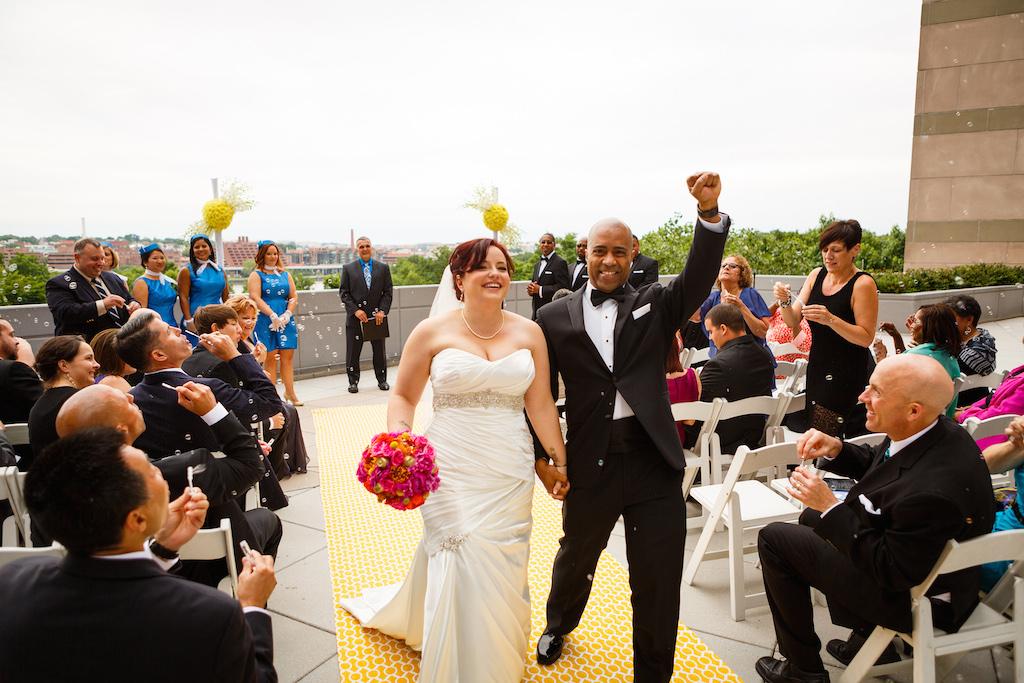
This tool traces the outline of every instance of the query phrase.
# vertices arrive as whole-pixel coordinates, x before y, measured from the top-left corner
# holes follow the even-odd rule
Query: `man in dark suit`
[[[245,492],[263,478],[264,470],[261,451],[248,431],[235,416],[218,403],[208,386],[187,382],[179,388],[179,402],[184,408],[208,421],[218,441],[217,450],[225,455],[221,458],[214,457],[210,449],[200,448],[163,458],[154,462],[168,484],[171,495],[177,498],[188,486],[187,467],[194,467],[193,483],[208,496],[210,506],[205,526],[215,529],[223,518],[230,521],[235,542],[245,539],[253,549],[275,558],[282,535],[282,525],[277,515],[264,507],[243,512],[238,502]],[[104,385],[93,385],[76,392],[61,408],[56,424],[58,434],[63,437],[93,426],[113,427],[122,434],[126,445],[132,445],[146,429],[145,418],[130,395]],[[215,586],[227,573],[223,562],[205,563],[184,572],[189,578]],[[236,563],[241,569],[242,561],[240,549],[235,547]]]
[[[205,516],[206,502],[201,492],[188,492],[170,502],[166,481],[140,450],[122,444],[122,435],[110,427],[96,427],[58,440],[43,454],[25,482],[25,498],[29,511],[48,533],[69,550],[65,558],[41,557],[20,560],[0,568],[0,601],[5,619],[0,620],[0,651],[4,680],[12,683],[47,680],[177,681],[202,679],[226,682],[275,681],[271,615],[263,609],[276,583],[272,560],[255,552],[239,576],[237,601],[224,593],[166,572],[175,563],[178,549],[194,536]]]
[[[0,422],[6,424],[27,423],[30,410],[43,392],[42,382],[31,366],[35,363],[30,345],[15,335],[12,325],[6,320],[0,318]],[[31,458],[33,454],[30,444],[14,447],[19,456],[26,455]]]
[[[88,341],[99,331],[121,327],[128,319],[130,314],[141,306],[128,291],[123,281],[113,272],[103,271],[105,255],[102,246],[94,239],[85,237],[77,241],[74,248],[75,265],[67,271],[50,279],[45,286],[46,300],[55,324],[55,335],[80,334]]]
[[[652,284],[658,281],[659,273],[659,263],[657,260],[640,253],[640,245],[637,237],[633,234],[632,239],[632,262],[629,280],[629,284],[636,289]]]
[[[700,376],[701,390],[700,401],[709,401],[720,397],[732,402],[755,396],[770,396],[773,390],[774,368],[770,352],[751,335],[747,334],[742,313],[734,305],[720,304],[710,309],[705,319],[706,328],[720,350],[718,354],[703,366]],[[751,415],[726,420],[718,424],[716,431],[720,441],[723,453],[734,453],[741,444],[757,449],[765,424],[765,416]],[[686,426],[687,444],[695,441],[700,429],[700,423]]]
[[[540,308],[550,303],[555,292],[561,289],[570,287],[570,281],[568,265],[562,257],[555,252],[556,245],[554,236],[550,233],[545,233],[540,240],[541,257],[534,266],[531,280],[527,285],[527,292],[532,298],[532,319],[537,321],[537,313]]]
[[[360,359],[363,343],[363,326],[373,316],[375,325],[380,325],[390,310],[393,296],[393,286],[389,267],[381,262],[372,259],[373,249],[368,237],[360,237],[355,244],[359,258],[343,267],[339,287],[340,298],[347,312],[346,330],[347,334],[347,368],[350,393],[357,393],[360,374]],[[373,365],[379,389],[390,390],[387,377],[385,338],[370,340],[373,352]]]
[[[758,544],[767,594],[783,660],[764,657],[755,664],[759,676],[772,683],[795,681],[824,682],[830,680],[820,657],[820,642],[814,630],[808,585],[825,593],[833,623],[854,629],[849,641],[830,640],[826,650],[847,665],[876,624],[905,633],[912,629],[910,588],[924,581],[950,538],[961,542],[989,532],[994,518],[990,476],[975,442],[962,428],[942,414],[953,396],[953,386],[946,371],[931,357],[904,354],[879,362],[859,400],[867,406],[867,428],[889,437],[876,447],[854,446],[812,429],[798,439],[798,452],[803,459],[818,458],[818,467],[858,480],[841,503],[824,481],[801,466],[794,471],[788,492],[807,506],[799,525],[772,524],[760,531]],[[958,630],[978,599],[980,571],[977,567],[939,577],[930,590],[936,625],[947,630]],[[900,657],[891,644],[879,661],[896,661]]]
[[[538,662],[551,665],[561,654],[564,635],[576,628],[588,598],[597,561],[619,516],[624,516],[633,608],[634,676],[637,683],[666,682],[671,678],[677,633],[686,508],[680,491],[685,460],[664,382],[665,362],[676,330],[702,302],[714,280],[726,240],[728,218],[716,209],[721,186],[717,174],[704,173],[687,178],[688,187],[699,203],[701,218],[684,271],[666,288],[656,284],[638,291],[628,285],[631,248],[631,230],[618,219],[604,219],[591,229],[588,240],[589,285],[539,310],[538,321],[547,339],[552,379],[560,373],[565,384],[569,491],[564,504],[564,534],[553,566],[551,591],[547,604],[547,626],[537,646]]]
[[[588,281],[587,260],[587,244],[588,240],[587,236],[583,236],[577,240],[576,249],[577,258],[576,263],[572,265],[570,276],[570,289],[575,292],[585,286]]]

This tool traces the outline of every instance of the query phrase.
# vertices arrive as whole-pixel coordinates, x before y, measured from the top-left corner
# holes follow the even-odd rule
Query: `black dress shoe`
[[[830,655],[843,664],[848,666],[860,650],[866,641],[865,637],[853,632],[847,641],[837,639],[831,640],[826,644],[826,650]],[[901,661],[901,657],[897,651],[893,642],[891,641],[876,661],[876,665],[886,664]]]
[[[379,390],[386,391],[390,390],[390,386],[386,381],[382,381],[378,383]]]
[[[349,393],[358,393],[359,389],[357,384],[350,384],[348,388]]]
[[[564,642],[563,637],[555,634],[550,631],[545,630],[538,640],[537,647],[537,660],[539,664],[546,665],[553,664],[561,656]]]
[[[807,672],[803,671],[793,664],[786,660],[778,660],[771,657],[762,657],[755,663],[755,671],[766,683],[829,683],[830,679],[827,671],[815,672]]]

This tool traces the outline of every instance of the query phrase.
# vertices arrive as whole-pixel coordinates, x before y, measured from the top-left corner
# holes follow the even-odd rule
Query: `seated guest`
[[[135,369],[123,361],[117,353],[116,348],[116,330],[111,329],[98,332],[90,342],[96,361],[99,365],[95,377],[95,383],[110,386],[123,392],[128,392],[132,388],[126,377],[135,373]]]
[[[240,389],[215,378],[192,378],[181,369],[182,364],[193,352],[191,345],[181,334],[180,329],[170,326],[152,311],[146,309],[133,316],[117,333],[117,352],[125,361],[145,373],[142,382],[130,391],[136,404],[147,418],[148,428],[135,442],[135,446],[141,448],[154,460],[173,454],[198,448],[217,449],[217,441],[210,427],[200,418],[179,405],[176,387],[192,380],[210,387],[219,402],[236,415],[243,424],[267,418],[282,411],[281,401],[274,387],[252,357],[238,352],[235,344],[226,334],[214,333],[201,336],[201,343],[229,365],[243,385]],[[271,470],[261,483],[261,501],[272,510],[287,506],[287,500]]]
[[[237,347],[240,353],[251,353],[262,367],[268,350],[262,342],[253,342],[252,337],[256,324],[258,312],[254,301],[244,294],[230,296],[226,303],[236,312],[241,329],[241,336]],[[284,459],[292,473],[306,473],[309,459],[303,437],[298,412],[294,405],[288,402],[283,402],[285,431],[283,435],[284,442]],[[280,429],[281,425],[277,423],[275,415],[273,424],[265,423],[264,429]]]
[[[0,659],[3,663],[3,679],[12,683],[59,680],[160,681],[206,680],[224,682],[275,681],[271,617],[263,608],[276,585],[272,559],[255,552],[239,576],[237,601],[217,590],[168,574],[165,567],[174,565],[178,549],[194,536],[205,516],[207,502],[201,492],[188,492],[170,502],[166,481],[141,451],[123,444],[122,435],[112,428],[97,426],[58,440],[43,454],[25,481],[25,498],[29,512],[47,532],[69,550],[66,558],[26,558],[0,567],[0,604],[5,618],[0,619]]]
[[[879,362],[859,400],[867,405],[867,429],[888,436],[879,446],[855,446],[811,428],[796,443],[801,459],[816,459],[819,468],[858,480],[842,503],[821,478],[801,466],[792,473],[788,493],[807,506],[798,525],[773,523],[759,531],[758,548],[782,660],[765,657],[756,662],[756,672],[768,682],[828,681],[813,623],[809,585],[825,594],[833,623],[854,629],[848,641],[831,640],[825,649],[842,664],[848,664],[876,624],[904,633],[913,629],[910,589],[925,580],[950,538],[962,542],[989,532],[994,516],[990,478],[977,446],[965,431],[942,414],[953,396],[953,384],[944,368],[932,358],[905,354]],[[977,567],[938,577],[929,591],[936,625],[947,631],[958,630],[977,601],[980,571]],[[891,644],[878,662],[898,661],[899,655]]]
[[[703,323],[708,313],[714,306],[724,303],[736,307],[742,316],[745,330],[757,343],[766,346],[765,338],[769,327],[769,309],[761,296],[753,286],[754,274],[747,260],[742,256],[734,254],[724,257],[712,292],[691,319],[695,322]],[[709,357],[714,357],[719,350],[713,339],[709,337]]]
[[[31,409],[44,391],[43,384],[32,367],[35,361],[30,344],[15,336],[12,325],[6,320],[0,318],[0,422],[6,424],[27,423]],[[19,457],[32,457],[31,447],[27,445],[20,445],[14,448]]]
[[[810,327],[808,321],[801,316],[799,329],[794,330],[784,321],[778,301],[774,301],[768,308],[769,314],[769,327],[766,337],[766,342],[770,344],[784,345],[790,343],[797,347],[798,353],[777,353],[773,355],[777,362],[787,362],[791,363],[799,359],[808,360],[812,340]],[[783,375],[776,375],[776,379],[784,379]]]
[[[194,467],[194,482],[208,497],[210,506],[205,526],[216,529],[222,519],[230,520],[234,542],[245,539],[251,547],[274,558],[283,532],[278,516],[264,507],[243,512],[238,502],[248,490],[262,479],[264,470],[261,452],[247,430],[235,416],[218,403],[209,387],[191,381],[177,388],[180,405],[209,424],[217,439],[217,450],[225,455],[220,459],[205,447],[160,459],[154,463],[167,481],[171,496],[176,497],[188,487],[187,467]],[[94,426],[114,427],[123,437],[126,445],[131,445],[146,429],[145,419],[130,395],[109,387],[97,386],[83,388],[65,403],[57,417],[57,430],[61,438]],[[227,574],[224,562],[202,562],[182,573],[192,579],[215,586]],[[235,547],[237,568],[242,569],[242,559],[240,549]]]
[[[47,340],[40,348],[36,358],[36,370],[42,380],[45,390],[30,411],[29,420],[29,437],[34,455],[19,461],[19,469],[27,471],[36,457],[51,443],[57,440],[58,436],[55,425],[57,415],[64,402],[79,389],[93,384],[96,369],[100,366],[95,362],[92,348],[79,335],[61,335]]]
[[[981,316],[980,305],[974,297],[966,294],[958,294],[948,298],[945,303],[953,309],[963,346],[957,359],[962,373],[966,376],[974,375],[987,376],[995,370],[996,356],[996,341],[988,331],[977,326]],[[987,396],[990,392],[984,386],[960,392],[957,403],[961,407],[969,405]]]
[[[956,417],[958,422],[963,423],[969,418],[974,417],[981,420],[1002,415],[1019,415],[1024,414],[1024,365],[1009,372],[990,397],[983,398],[975,403],[957,412]],[[992,445],[1005,442],[1007,437],[1001,436],[996,436],[982,439],[978,442],[980,448],[984,450]]]
[[[666,378],[671,404],[692,402],[700,400],[701,388],[700,378],[692,368],[683,369],[680,359],[680,336],[677,331],[666,364]],[[681,442],[685,445],[686,441],[684,426],[696,424],[694,420],[676,421],[676,423]]]
[[[770,396],[774,385],[773,358],[769,350],[746,332],[745,315],[735,305],[724,303],[712,307],[705,318],[705,326],[709,337],[719,350],[703,367],[700,377],[701,386],[700,399],[706,401],[721,397],[730,402],[756,396]],[[764,430],[766,416],[751,415],[721,421],[715,430],[719,437],[722,453],[734,453],[741,444],[757,449]],[[695,443],[700,425],[685,426],[688,447]]]
[[[945,368],[951,379],[960,377],[960,368],[957,359],[961,349],[961,338],[952,309],[944,304],[930,304],[921,307],[916,313],[907,320],[906,325],[911,333],[914,344],[910,349],[906,348],[901,336],[891,322],[880,322],[880,328],[892,337],[897,354],[906,353],[925,355],[934,358]],[[883,344],[880,350],[876,347],[876,359],[880,360],[888,354]],[[951,403],[946,412],[947,417],[955,417],[955,403]]]
[[[1019,497],[1024,491],[1024,417],[1017,417],[1007,429],[1002,441],[993,444],[984,449],[982,454],[991,474],[999,474],[1013,470],[1015,485]],[[1024,528],[1021,506],[1015,498],[1010,507],[996,512],[993,532]],[[1010,566],[1010,561],[983,564],[981,570],[981,588],[986,591],[990,590]]]
[[[192,318],[197,332],[201,335],[215,332],[224,334],[230,338],[237,348],[241,340],[241,327],[235,309],[223,304],[212,304],[199,308]],[[230,386],[242,388],[242,384],[228,363],[212,353],[206,345],[200,344],[182,364],[182,370],[191,376],[198,378],[218,378]],[[274,442],[268,457],[275,474],[280,481],[288,477],[291,473],[284,458],[287,438],[282,438],[281,429],[287,428],[283,411],[271,417],[271,429],[264,433],[264,440]]]

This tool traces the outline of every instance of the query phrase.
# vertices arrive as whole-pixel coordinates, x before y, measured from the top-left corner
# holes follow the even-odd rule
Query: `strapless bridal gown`
[[[530,600],[527,574],[534,470],[533,443],[523,415],[523,395],[535,377],[531,351],[523,349],[493,362],[458,349],[444,349],[431,360],[434,416],[424,433],[434,447],[441,486],[419,510],[425,527],[404,583],[367,590],[363,595],[340,603],[364,625],[401,639],[422,653],[419,683],[469,683],[521,681],[530,629]]]

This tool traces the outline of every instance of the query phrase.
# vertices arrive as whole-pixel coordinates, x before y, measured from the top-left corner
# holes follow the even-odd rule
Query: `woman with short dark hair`
[[[178,294],[183,318],[182,328],[195,332],[192,317],[199,307],[208,304],[221,303],[228,298],[229,294],[227,278],[220,265],[216,264],[216,255],[211,241],[205,234],[193,235],[190,241],[188,266],[180,270],[178,276]],[[192,339],[194,346],[198,340]]]

